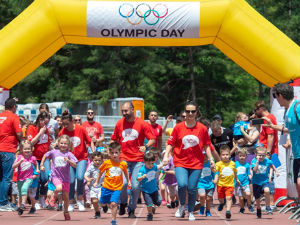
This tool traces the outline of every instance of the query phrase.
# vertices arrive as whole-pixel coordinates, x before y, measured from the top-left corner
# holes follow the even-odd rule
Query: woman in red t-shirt
[[[31,142],[34,147],[33,156],[35,156],[38,162],[39,167],[41,162],[41,161],[45,153],[49,151],[49,148],[51,143],[48,129],[47,128],[47,124],[48,124],[50,120],[50,116],[47,112],[43,112],[38,115],[38,116],[34,125],[29,125],[26,131],[27,139]],[[37,190],[36,199],[40,199],[40,202],[43,208],[47,207],[46,206],[45,202],[45,198],[47,194],[47,189],[49,189],[45,185],[48,181],[49,178],[48,173],[50,169],[50,164],[49,160],[44,164],[45,168],[45,171],[41,171],[39,178],[39,185]]]
[[[203,166],[204,158],[202,151],[204,149],[208,158],[211,161],[212,167],[214,164],[209,146],[210,140],[207,128],[196,120],[197,114],[197,108],[196,103],[190,102],[185,106],[186,120],[180,123],[175,126],[170,137],[167,142],[166,150],[163,161],[165,165],[168,163],[172,150],[174,147],[173,155],[173,159],[175,167],[175,173],[178,185],[178,192],[180,203],[179,207],[175,214],[176,217],[183,218],[185,214],[186,189],[188,191],[188,213],[189,211],[188,220],[196,220],[193,214],[196,197],[197,184],[200,177]]]
[[[70,182],[70,186],[69,199],[70,197],[69,211],[74,211],[75,178],[77,182],[77,202],[79,211],[85,211],[83,200],[84,186],[84,174],[86,170],[87,164],[87,150],[86,145],[88,145],[92,142],[86,131],[81,125],[75,124],[72,116],[67,109],[62,113],[62,121],[64,128],[60,131],[59,136],[64,134],[69,136],[73,144],[73,153],[78,160],[76,168],[70,167],[70,176],[71,180]],[[90,147],[94,147],[93,145]]]

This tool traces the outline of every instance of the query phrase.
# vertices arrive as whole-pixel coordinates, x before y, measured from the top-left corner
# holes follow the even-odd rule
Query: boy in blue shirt
[[[145,165],[141,167],[138,174],[137,179],[140,183],[140,187],[146,204],[148,213],[147,218],[148,222],[153,220],[153,205],[160,206],[161,202],[161,198],[159,197],[158,188],[156,177],[156,175],[157,171],[163,167],[163,163],[157,166],[155,163],[155,157],[153,153],[149,152],[148,152],[144,154],[144,161]]]
[[[271,168],[275,171],[277,176],[279,176],[280,175],[278,171],[275,167],[270,159],[266,158],[266,148],[260,146],[256,148],[256,158],[253,159],[251,163],[251,168],[253,171],[252,184],[253,182],[253,193],[256,200],[257,210],[257,217],[261,219],[261,213],[260,198],[263,193],[265,195],[266,209],[268,215],[272,215],[272,210],[270,207],[270,189],[269,185],[270,168]]]
[[[237,150],[238,161],[235,162],[235,166],[237,170],[237,177],[241,184],[236,186],[236,193],[239,198],[240,209],[240,213],[244,213],[245,210],[244,205],[244,196],[246,196],[247,202],[248,207],[249,211],[253,213],[255,211],[252,205],[251,204],[251,198],[250,181],[252,177],[252,172],[251,172],[249,163],[246,162],[247,154],[247,149],[243,148],[241,148]]]
[[[210,212],[210,207],[213,199],[213,195],[215,187],[215,185],[218,181],[218,177],[214,175],[218,174],[212,172],[210,163],[208,160],[206,154],[205,157],[202,171],[197,186],[198,194],[200,197],[200,209],[199,213],[200,215],[204,215],[204,211],[205,209],[204,204],[206,199],[206,216],[208,217],[212,216]]]

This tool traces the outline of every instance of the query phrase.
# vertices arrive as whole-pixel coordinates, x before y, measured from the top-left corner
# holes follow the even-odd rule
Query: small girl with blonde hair
[[[69,201],[70,174],[70,166],[76,168],[76,164],[78,161],[76,157],[71,152],[73,146],[69,136],[63,135],[58,138],[58,148],[50,151],[45,154],[41,162],[41,168],[42,172],[45,169],[43,165],[46,159],[52,159],[51,170],[51,175],[52,181],[55,187],[54,196],[57,198],[58,193],[62,191],[64,203],[64,214],[65,220],[70,220],[70,216],[68,211]]]
[[[240,139],[244,138],[244,137],[241,131],[240,127],[243,126],[244,126],[244,130],[247,130],[247,125],[248,117],[245,113],[241,112],[238,112],[236,117],[236,121],[234,122],[236,122],[233,126],[233,137],[235,141],[236,139],[236,141]]]
[[[18,211],[18,215],[22,215],[24,210],[25,210],[25,205],[27,200],[27,196],[28,190],[31,185],[33,181],[33,165],[35,166],[37,174],[38,173],[39,173],[37,161],[35,156],[32,156],[33,148],[33,146],[30,141],[26,140],[24,140],[20,143],[19,150],[20,152],[17,158],[12,166],[13,169],[18,168],[17,185],[18,185],[19,193]]]

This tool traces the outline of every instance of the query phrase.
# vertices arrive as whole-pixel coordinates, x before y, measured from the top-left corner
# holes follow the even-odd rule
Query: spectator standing
[[[162,146],[162,129],[161,125],[157,124],[156,122],[158,118],[158,115],[156,111],[151,111],[149,114],[148,118],[150,123],[150,128],[152,132],[155,136],[155,144],[154,142],[153,147],[157,148],[157,149],[161,150]]]

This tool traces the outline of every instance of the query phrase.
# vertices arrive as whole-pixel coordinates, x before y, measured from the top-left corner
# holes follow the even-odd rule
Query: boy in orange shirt
[[[128,175],[127,168],[127,163],[120,160],[120,146],[118,142],[113,142],[108,146],[109,150],[110,159],[106,160],[99,168],[100,172],[93,186],[95,187],[97,186],[102,175],[105,172],[104,182],[101,189],[101,193],[100,202],[103,208],[106,204],[110,204],[111,211],[112,215],[112,222],[111,220],[112,225],[117,225],[116,220],[117,211],[119,199],[123,185],[123,178],[122,173],[123,171],[129,186],[131,185]]]

